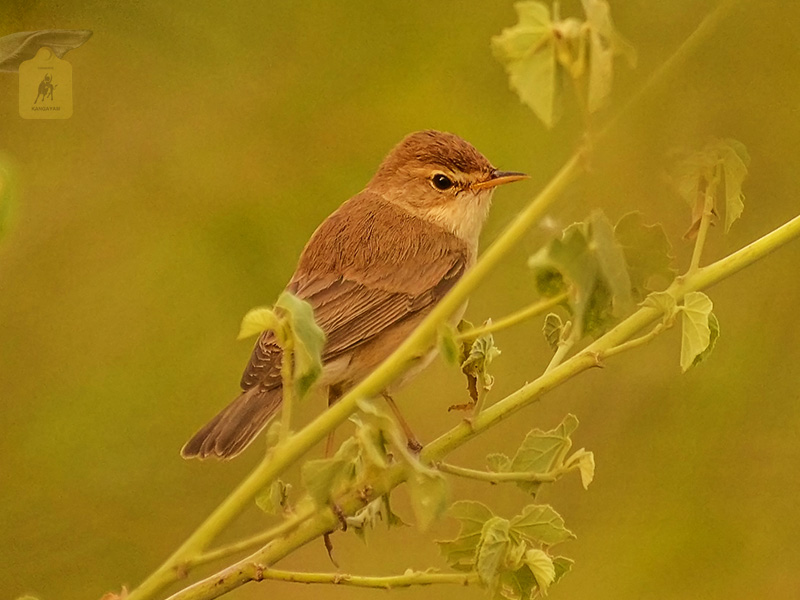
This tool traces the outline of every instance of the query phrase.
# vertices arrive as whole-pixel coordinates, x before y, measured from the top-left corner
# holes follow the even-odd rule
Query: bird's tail
[[[197,457],[201,459],[211,456],[222,459],[230,459],[244,450],[265,426],[280,406],[282,397],[281,387],[266,389],[259,385],[241,394],[195,434],[182,448],[181,455],[185,458]]]

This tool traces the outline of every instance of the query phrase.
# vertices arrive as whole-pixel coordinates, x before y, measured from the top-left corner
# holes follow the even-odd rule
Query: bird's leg
[[[417,439],[410,427],[402,415],[398,407],[392,398],[384,391],[382,395],[388,404],[394,415],[404,432],[407,438],[407,445],[410,450],[415,453],[419,453],[422,449],[422,444]]]

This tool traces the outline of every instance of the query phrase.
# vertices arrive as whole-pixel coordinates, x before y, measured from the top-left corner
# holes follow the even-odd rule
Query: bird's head
[[[476,245],[479,234],[488,212],[494,187],[526,178],[524,173],[499,171],[473,146],[454,134],[430,130],[409,134],[389,153],[366,189],[380,194],[387,200],[400,206],[415,216],[437,224],[472,245]]]

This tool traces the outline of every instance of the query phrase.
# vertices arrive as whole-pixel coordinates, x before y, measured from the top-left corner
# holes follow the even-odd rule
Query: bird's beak
[[[478,190],[492,188],[497,186],[522,180],[528,178],[528,175],[520,172],[515,172],[494,170],[489,179],[475,183],[471,187],[473,190],[478,189]]]

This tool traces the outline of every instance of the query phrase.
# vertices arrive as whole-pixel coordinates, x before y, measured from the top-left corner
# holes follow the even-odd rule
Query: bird
[[[322,353],[323,371],[317,385],[327,388],[329,406],[366,376],[392,353],[476,261],[480,232],[487,217],[495,187],[527,178],[524,173],[497,170],[475,147],[455,134],[430,129],[407,134],[388,154],[364,189],[341,205],[317,227],[301,253],[297,267],[286,289],[311,305],[316,322],[326,335]],[[281,350],[272,332],[260,334],[241,379],[241,393],[186,442],[181,451],[183,457],[230,459],[245,450],[282,406]],[[436,353],[433,347],[385,390],[385,396],[399,416],[389,394],[430,362]],[[466,308],[466,302],[452,318],[454,323],[460,319]]]

